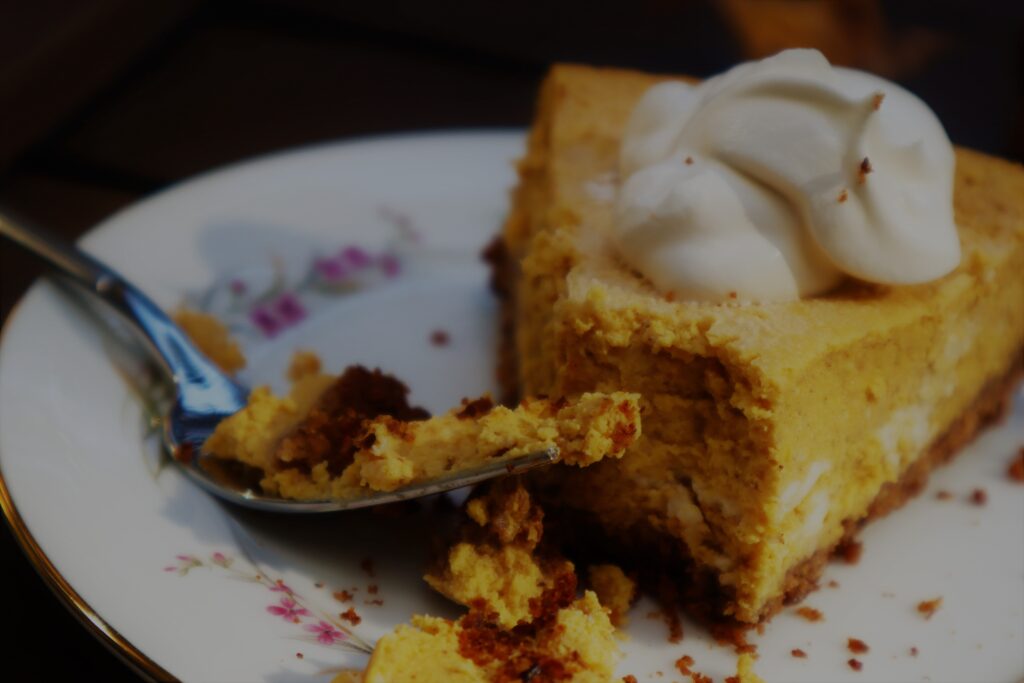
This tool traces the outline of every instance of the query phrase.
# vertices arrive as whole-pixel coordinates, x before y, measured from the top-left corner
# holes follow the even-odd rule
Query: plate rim
[[[82,598],[55,566],[39,545],[25,524],[12,499],[4,476],[0,470],[0,509],[8,526],[29,563],[59,601],[88,632],[132,670],[148,680],[161,681],[175,681],[179,680],[147,655],[108,623],[94,608]],[[0,344],[4,336],[0,335]]]
[[[58,600],[93,637],[133,671],[148,680],[173,682],[180,680],[146,654],[112,626],[78,593],[45,553],[29,529],[13,501],[0,460],[0,512],[27,560]],[[521,127],[483,127],[413,129],[327,140],[284,148],[246,157],[190,175],[126,204],[80,234],[74,243],[79,244],[102,232],[124,216],[169,194],[256,166],[268,165],[280,160],[327,149],[385,142],[399,142],[405,139],[463,136],[523,136],[526,129]],[[38,290],[44,275],[36,278],[9,311],[0,329],[0,348],[4,347],[7,335],[33,291]]]

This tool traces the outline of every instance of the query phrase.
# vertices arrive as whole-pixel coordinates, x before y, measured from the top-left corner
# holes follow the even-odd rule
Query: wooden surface
[[[0,209],[72,239],[111,213],[172,182],[228,162],[293,145],[397,130],[528,125],[536,86],[550,61],[567,60],[706,75],[722,69],[765,45],[774,45],[810,22],[793,22],[794,2],[774,1],[772,12],[749,22],[742,2],[644,0],[628,5],[584,2],[505,4],[457,2],[339,3],[328,0],[255,0],[234,2],[97,0],[88,2],[39,1],[0,5]],[[940,114],[954,141],[1020,159],[1024,134],[1021,122],[1022,21],[1019,3],[994,3],[964,19],[957,3],[906,2],[869,8],[870,51],[863,40],[842,46],[844,57],[893,74],[922,95]],[[15,629],[4,641],[4,665],[17,681],[84,676],[113,682],[135,677],[71,618],[38,578],[5,528],[0,541],[8,625]],[[7,244],[0,243],[0,321],[41,270]],[[860,2],[838,2],[813,22],[850,21]],[[768,37],[748,32],[773,29]]]

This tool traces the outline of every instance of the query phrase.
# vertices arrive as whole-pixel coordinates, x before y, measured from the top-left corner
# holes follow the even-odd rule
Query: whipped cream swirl
[[[829,291],[847,276],[884,284],[912,284],[936,279],[953,270],[960,261],[960,247],[953,216],[954,151],[936,115],[917,97],[889,81],[861,72],[834,67],[816,50],[789,50],[759,62],[743,64],[696,86],[669,81],[653,86],[641,99],[628,122],[621,148],[620,173],[624,181],[618,193],[614,240],[623,258],[661,289],[688,300],[788,301]]]

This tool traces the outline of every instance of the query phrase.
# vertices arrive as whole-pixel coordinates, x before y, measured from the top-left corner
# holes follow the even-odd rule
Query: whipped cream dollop
[[[960,246],[953,216],[954,151],[936,115],[917,97],[889,81],[862,72],[832,67],[817,50],[788,50],[761,61],[743,64],[698,85],[667,81],[654,86],[641,98],[627,125],[621,147],[620,174],[623,181],[617,195],[614,240],[623,258],[661,289],[687,300],[788,301],[829,291],[847,276],[884,284],[912,284],[936,279],[953,270],[960,261]]]

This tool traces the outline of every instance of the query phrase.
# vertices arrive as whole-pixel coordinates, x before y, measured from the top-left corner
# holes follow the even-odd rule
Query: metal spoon
[[[187,336],[152,300],[110,268],[72,245],[36,230],[29,230],[0,214],[0,234],[43,260],[62,275],[108,304],[125,318],[175,387],[176,398],[168,414],[163,419],[163,443],[186,476],[208,492],[224,500],[250,508],[289,513],[316,513],[361,508],[426,496],[474,484],[488,479],[520,473],[557,461],[558,449],[552,448],[418,483],[390,492],[367,491],[365,495],[353,498],[299,501],[264,495],[220,460],[204,455],[201,446],[220,421],[245,406],[249,390],[223,373],[191,343]]]

